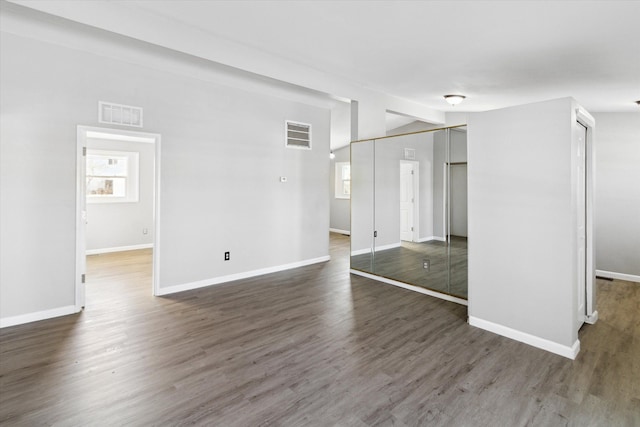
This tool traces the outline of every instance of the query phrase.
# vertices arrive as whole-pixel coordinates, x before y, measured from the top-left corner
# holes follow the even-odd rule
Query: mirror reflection
[[[351,143],[351,245],[351,269],[465,299],[467,298],[467,165],[466,127],[462,126]]]

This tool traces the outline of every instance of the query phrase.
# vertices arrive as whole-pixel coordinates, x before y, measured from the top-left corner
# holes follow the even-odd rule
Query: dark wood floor
[[[80,314],[0,330],[0,423],[4,425],[103,425],[330,426],[418,425],[441,426],[639,426],[640,418],[640,285],[624,281],[598,282],[600,321],[581,330],[582,350],[575,362],[467,325],[466,307],[348,274],[348,238],[332,234],[332,261],[299,269],[183,293],[169,297],[150,297],[149,252],[128,253],[121,268],[117,254],[91,258],[86,311]]]

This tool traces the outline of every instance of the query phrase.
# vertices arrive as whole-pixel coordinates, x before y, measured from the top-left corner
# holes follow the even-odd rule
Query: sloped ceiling
[[[188,1],[129,0],[125,2],[107,2],[129,16],[154,16],[196,29],[211,36],[268,54],[262,60],[287,64],[296,63],[325,74],[326,78],[354,82],[361,86],[414,101],[440,111],[478,111],[567,96],[572,96],[592,112],[632,112],[640,110],[634,102],[640,98],[640,3],[635,1]],[[92,19],[73,14],[73,1],[20,1],[16,3],[93,25]],[[459,93],[468,96],[464,103],[454,108],[445,103],[442,96],[449,93]],[[144,19],[138,19],[135,25],[146,26]],[[202,40],[192,39],[190,43],[197,44]],[[88,3],[106,3],[96,0]]]

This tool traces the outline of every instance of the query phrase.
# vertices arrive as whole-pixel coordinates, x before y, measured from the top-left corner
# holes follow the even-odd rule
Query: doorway
[[[419,181],[418,177],[419,169],[419,163],[415,161],[400,160],[400,165],[400,225],[400,239],[403,241],[414,242],[418,241],[419,210],[418,209]]]
[[[151,294],[156,295],[158,290],[159,250],[159,183],[160,135],[149,133],[83,126],[78,126],[77,131],[76,257],[76,310],[84,309],[86,302],[87,254],[117,253],[139,249],[152,250]]]

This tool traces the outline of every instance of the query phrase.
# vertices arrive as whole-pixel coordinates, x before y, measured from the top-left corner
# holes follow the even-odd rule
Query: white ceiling
[[[634,101],[640,99],[640,1],[289,1],[177,1],[129,0],[123,3],[130,10],[141,10],[174,22],[190,26],[219,38],[268,53],[265,60],[294,62],[326,74],[328,78],[344,79],[364,87],[411,100],[441,111],[478,111],[572,95],[591,112],[635,112],[640,110]],[[444,102],[442,95],[457,92],[468,96],[464,103],[454,108]],[[30,6],[38,1],[15,2]]]

